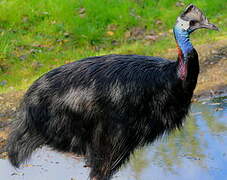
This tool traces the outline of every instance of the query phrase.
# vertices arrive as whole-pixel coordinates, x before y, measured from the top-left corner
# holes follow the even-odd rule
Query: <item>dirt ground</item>
[[[196,46],[197,52],[199,53],[200,63],[200,73],[197,86],[194,93],[194,101],[198,100],[199,98],[219,96],[221,94],[227,94],[227,39],[225,40],[221,40],[215,43],[211,44],[207,44],[199,46]],[[24,93],[25,92],[12,92],[5,94],[0,94],[0,158],[4,158],[8,156],[5,154],[4,148],[9,131],[9,125],[14,116],[19,103]],[[170,57],[176,57],[176,49],[169,49],[167,56]]]

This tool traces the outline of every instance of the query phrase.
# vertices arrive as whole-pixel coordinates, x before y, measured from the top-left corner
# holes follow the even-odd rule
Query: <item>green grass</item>
[[[166,49],[175,47],[175,43],[171,31],[177,17],[184,7],[176,7],[176,0],[170,0],[87,0],[22,0],[2,0],[0,3],[0,92],[5,92],[14,89],[19,90],[27,88],[34,80],[42,74],[53,68],[61,65],[84,57],[114,53],[125,54],[139,54],[148,55],[165,56]],[[191,1],[185,0],[185,4],[193,3],[203,10],[211,22],[218,25],[221,30],[219,33],[203,30],[199,31],[192,36],[193,43],[200,44],[217,40],[219,37],[226,38],[227,26],[227,0],[195,0]],[[144,35],[128,35],[136,32],[136,27],[140,33],[148,35],[152,32],[153,34],[166,33],[162,36],[155,41],[144,40]],[[7,82],[3,86],[2,82]]]

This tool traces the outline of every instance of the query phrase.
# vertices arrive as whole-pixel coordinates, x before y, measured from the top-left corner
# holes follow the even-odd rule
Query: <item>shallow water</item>
[[[202,180],[227,180],[227,97],[210,100],[206,100],[200,103],[194,103],[192,106],[192,112],[185,125],[182,131],[173,133],[171,136],[162,138],[150,146],[144,148],[136,152],[131,161],[116,174],[113,179],[116,180],[161,180],[165,179],[172,180]],[[54,152],[46,148],[43,148],[33,155],[32,159],[22,168],[18,170],[15,169],[10,166],[7,160],[0,159],[0,179],[5,180],[87,180],[89,168],[84,168],[83,160],[67,155]]]

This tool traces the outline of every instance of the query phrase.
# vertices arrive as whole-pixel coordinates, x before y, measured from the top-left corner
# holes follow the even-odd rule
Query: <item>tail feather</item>
[[[9,136],[7,144],[6,149],[7,150],[9,159],[12,165],[18,168],[22,163],[29,159],[33,151],[45,144],[45,139],[41,136],[29,126],[29,121],[30,123],[32,119],[32,117],[28,115],[26,111],[22,111],[18,116],[17,120],[16,120],[12,126],[12,131],[10,135]]]

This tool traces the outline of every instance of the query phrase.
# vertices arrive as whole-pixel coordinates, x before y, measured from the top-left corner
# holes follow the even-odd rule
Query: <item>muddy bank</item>
[[[0,158],[5,158],[6,156],[5,150],[4,149],[6,142],[7,137],[9,133],[9,126],[11,121],[14,117],[19,103],[24,93],[22,92],[12,92],[10,93],[4,94],[0,94]]]
[[[227,40],[222,40],[212,44],[208,44],[196,47],[199,54],[200,60],[200,74],[198,79],[198,83],[196,88],[193,100],[195,101],[201,98],[218,96],[222,94],[227,94]],[[7,136],[9,132],[9,123],[13,118],[17,109],[19,103],[24,93],[25,92],[19,91],[21,92],[12,92],[5,94],[0,94],[0,158],[6,157],[4,150],[5,145]],[[174,58],[176,50],[169,49],[167,56]]]
[[[206,96],[212,96],[219,95],[225,93],[227,93],[227,41],[223,41],[218,44],[215,44],[212,46],[205,46],[205,45],[199,48],[198,47],[200,58],[200,74],[198,79],[198,83],[195,92],[195,97]],[[217,49],[215,49],[215,45],[218,47],[223,43],[225,45]],[[206,50],[203,55],[203,50]]]

